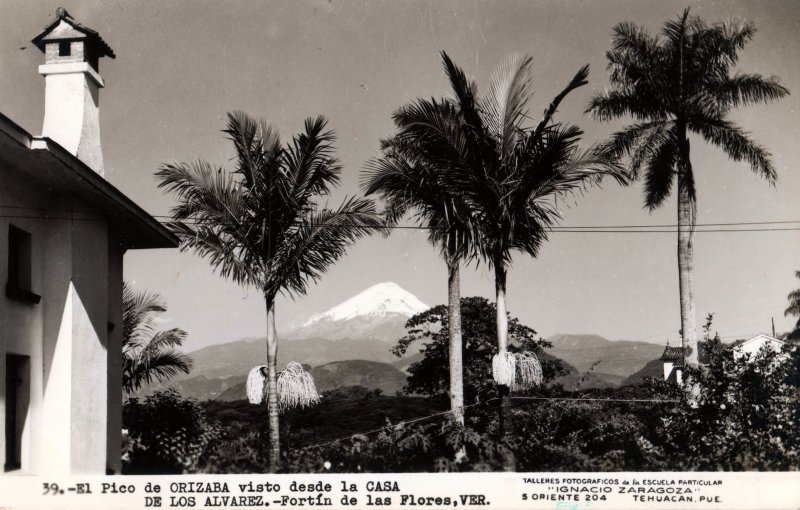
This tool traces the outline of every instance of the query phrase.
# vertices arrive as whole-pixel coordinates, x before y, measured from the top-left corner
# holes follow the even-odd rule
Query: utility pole
[[[772,334],[773,338],[776,338],[776,334],[774,321],[774,317],[771,317],[772,327]]]

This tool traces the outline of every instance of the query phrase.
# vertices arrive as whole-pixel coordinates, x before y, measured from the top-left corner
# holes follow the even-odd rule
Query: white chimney
[[[106,56],[115,58],[113,51],[96,32],[77,23],[63,8],[58,8],[56,19],[31,41],[45,53],[45,64],[39,66],[39,73],[46,77],[45,110],[42,135],[55,141],[101,175],[104,175],[103,162],[100,139],[99,112],[99,91],[105,85],[98,71],[99,58]]]

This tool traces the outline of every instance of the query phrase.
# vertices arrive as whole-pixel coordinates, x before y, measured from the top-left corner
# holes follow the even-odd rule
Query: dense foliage
[[[721,347],[713,351],[708,366],[687,376],[699,378],[704,389],[697,403],[689,402],[680,388],[656,379],[638,386],[567,393],[557,389],[542,389],[538,396],[512,398],[507,434],[500,436],[497,398],[474,403],[463,428],[447,418],[447,399],[440,397],[386,397],[358,387],[327,393],[318,407],[290,412],[282,416],[285,472],[394,472],[499,470],[512,466],[519,471],[797,470],[800,466],[800,444],[797,434],[800,406],[798,379],[800,360],[797,349],[783,353],[761,352],[751,360],[737,357],[733,349]],[[141,403],[133,399],[125,408],[125,424],[131,435],[125,472],[264,472],[269,465],[265,448],[269,441],[261,426],[267,410],[240,402],[208,402],[205,410],[195,403],[180,401],[175,394],[159,394]]]
[[[787,347],[784,352],[761,351],[751,358],[707,336],[709,360],[701,369],[688,369],[686,377],[696,379],[702,389],[698,398],[688,399],[682,388],[660,380],[646,379],[642,385],[566,392],[558,386],[542,387],[529,394],[512,394],[505,434],[500,433],[499,404],[487,365],[491,355],[494,309],[482,298],[464,298],[465,378],[470,408],[464,427],[448,418],[446,368],[446,308],[441,305],[410,320],[415,332],[399,341],[398,353],[417,340],[425,341],[423,360],[411,365],[408,391],[431,395],[427,397],[389,396],[359,387],[341,388],[324,394],[320,406],[292,410],[281,416],[284,472],[376,472],[491,471],[511,468],[522,471],[794,470],[800,468],[800,439],[797,434],[800,417],[800,349]],[[124,408],[124,423],[131,436],[126,451],[125,471],[130,473],[199,472],[241,473],[266,471],[270,465],[267,457],[268,435],[263,430],[268,410],[243,401],[199,403],[181,400],[174,392],[164,392],[143,400],[131,399]],[[509,322],[520,348],[542,349],[534,331],[512,318]],[[558,362],[544,360],[548,378],[559,372]]]
[[[695,403],[683,401],[664,417],[662,426],[654,429],[654,446],[650,450],[652,463],[664,469],[689,470],[787,470],[800,468],[800,437],[797,432],[800,421],[800,389],[797,382],[800,371],[800,356],[796,347],[786,347],[782,353],[763,349],[751,358],[731,348],[723,348],[717,340],[710,340],[711,358],[708,365],[699,369],[689,369],[687,375],[697,381],[703,389]]]
[[[140,473],[160,473],[164,474],[188,472],[201,472],[214,467],[209,466],[209,455],[218,447],[221,434],[221,430],[218,424],[208,420],[205,409],[193,399],[185,400],[174,390],[157,392],[141,401],[137,398],[131,398],[126,401],[123,408],[123,427],[128,431],[123,453],[123,472],[131,474]]]
[[[446,305],[440,305],[411,317],[406,324],[408,332],[393,349],[394,354],[402,356],[415,341],[423,343],[421,350],[423,357],[409,366],[407,383],[404,392],[431,395],[443,394],[448,388],[447,370],[448,354],[448,314]],[[496,397],[496,391],[492,376],[492,358],[496,351],[496,340],[495,305],[484,298],[478,297],[461,298],[461,316],[463,336],[464,383],[465,401],[469,405]],[[545,354],[543,349],[552,346],[546,341],[536,337],[536,332],[508,314],[510,341],[509,351],[531,351],[541,359],[545,382],[566,373],[561,361]]]

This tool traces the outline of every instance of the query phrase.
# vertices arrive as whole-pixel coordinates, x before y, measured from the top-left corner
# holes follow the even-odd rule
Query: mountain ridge
[[[411,315],[429,308],[417,298],[394,282],[383,282],[372,286],[324,312],[313,316],[292,331],[280,335],[277,362],[279,370],[292,360],[310,367],[324,379],[320,383],[327,389],[335,389],[337,385],[356,384],[391,393],[403,385],[398,379],[407,376],[408,366],[422,357],[418,348],[410,349],[401,359],[393,355],[390,350],[406,333],[405,324]],[[614,387],[624,384],[632,376],[659,358],[664,346],[640,341],[610,340],[596,334],[571,334],[559,333],[546,338],[554,346],[546,350],[547,354],[561,359],[570,366],[570,374],[560,381],[565,387],[574,385],[581,379],[584,386],[601,387]],[[181,393],[199,399],[216,399],[225,393],[239,395],[241,385],[251,368],[266,362],[266,343],[264,338],[245,337],[239,340],[205,347],[189,353],[195,361],[195,369],[188,375],[182,375],[163,385],[152,385],[148,391],[176,385]]]

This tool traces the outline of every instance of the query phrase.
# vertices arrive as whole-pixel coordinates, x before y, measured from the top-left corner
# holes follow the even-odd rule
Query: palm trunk
[[[697,367],[699,361],[698,354],[698,345],[696,333],[696,315],[693,297],[693,246],[691,220],[691,204],[684,191],[679,191],[678,220],[678,255],[679,283],[681,318],[682,344],[684,350],[685,364]]]
[[[498,259],[495,263],[496,305],[496,330],[499,354],[507,353],[508,345],[508,324],[506,306],[506,271]],[[498,391],[499,407],[498,411],[499,417],[499,427],[501,439],[505,438],[509,421],[509,387],[504,385],[498,385]]]
[[[508,324],[506,306],[506,270],[495,262],[495,269],[496,299],[496,327],[498,347],[498,352],[501,354],[506,352],[508,347]]]
[[[452,258],[448,263],[448,304],[449,346],[450,393],[451,409],[453,413],[453,419],[462,425],[464,424],[464,401],[463,378],[463,357],[460,292],[460,269],[458,260]]]
[[[278,406],[277,383],[277,338],[275,322],[275,309],[274,300],[266,299],[267,315],[267,356],[268,378],[268,403],[269,439],[270,448],[269,451],[269,468],[271,473],[276,473],[279,467],[280,457],[279,411]]]
[[[689,190],[684,181],[691,169],[689,161],[689,143],[685,136],[685,128],[679,135],[680,155],[677,188],[678,186],[678,244],[677,248],[679,281],[682,345],[684,353],[684,362],[686,366],[697,366],[699,362],[695,305],[693,297],[693,236],[694,224],[693,205]]]

